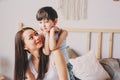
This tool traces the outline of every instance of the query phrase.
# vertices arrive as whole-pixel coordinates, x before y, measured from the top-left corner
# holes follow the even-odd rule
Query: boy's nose
[[[46,27],[44,22],[42,25],[44,27]]]

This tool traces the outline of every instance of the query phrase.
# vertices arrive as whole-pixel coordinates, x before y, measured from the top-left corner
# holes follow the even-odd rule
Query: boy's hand
[[[61,30],[56,26],[54,27],[52,27],[50,31],[51,32],[59,32]]]

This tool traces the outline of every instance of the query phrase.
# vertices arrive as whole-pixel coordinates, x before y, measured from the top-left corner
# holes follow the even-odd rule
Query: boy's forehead
[[[41,20],[39,21],[47,21],[52,20],[48,18],[44,18]]]
[[[44,20],[51,20],[48,18],[43,18],[45,19],[41,19]]]

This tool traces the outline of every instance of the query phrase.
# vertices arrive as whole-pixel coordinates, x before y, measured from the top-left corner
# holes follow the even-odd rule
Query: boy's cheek
[[[43,28],[40,28],[41,31],[43,31]]]
[[[41,31],[46,32],[46,29],[45,28],[41,28]]]
[[[41,30],[44,32],[45,32],[49,31],[46,29]]]
[[[45,24],[45,26],[49,27],[51,25],[49,24]]]

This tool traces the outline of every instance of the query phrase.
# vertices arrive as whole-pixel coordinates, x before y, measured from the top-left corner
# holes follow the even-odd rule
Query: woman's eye
[[[33,39],[33,36],[30,36],[29,38],[30,40]]]
[[[38,36],[38,33],[36,31],[35,36]]]

